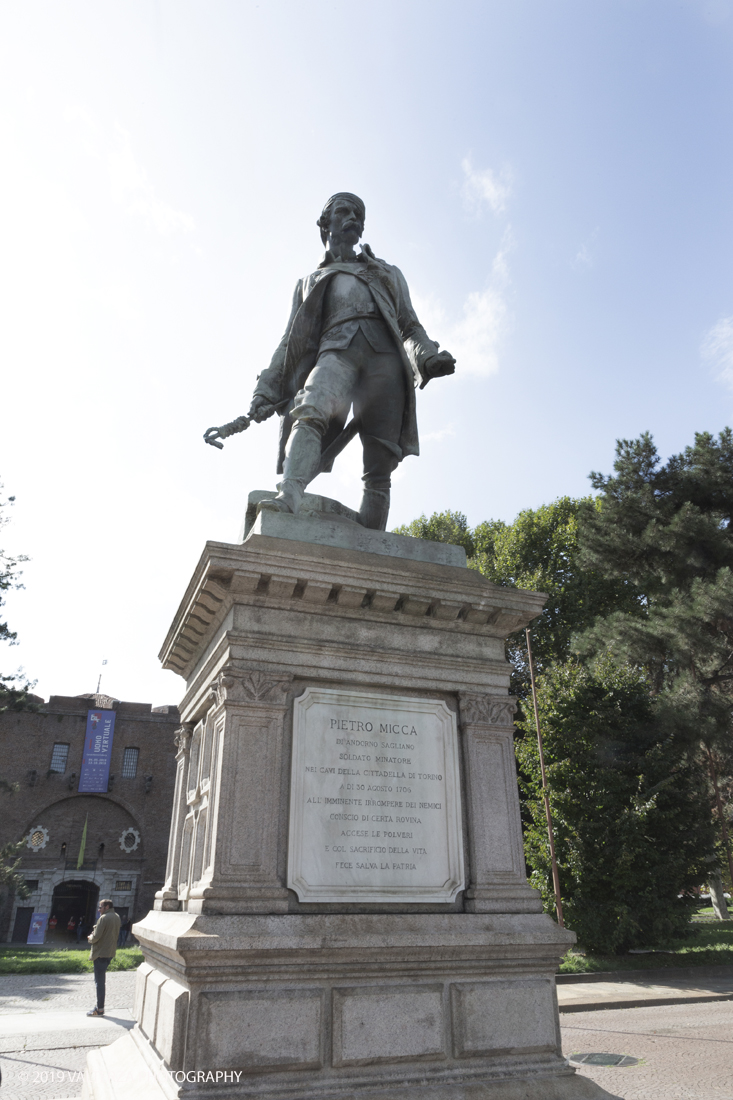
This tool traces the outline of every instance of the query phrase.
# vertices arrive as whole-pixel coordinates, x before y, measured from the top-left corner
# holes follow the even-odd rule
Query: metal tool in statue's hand
[[[243,431],[247,429],[252,421],[249,417],[242,415],[231,422],[217,427],[211,427],[205,432],[203,437],[205,442],[219,449],[223,449],[223,443],[219,442],[219,439],[223,439]]]
[[[260,422],[270,417],[273,413],[281,410],[289,403],[290,399],[286,399],[274,405],[268,404],[250,410],[250,416],[243,415],[226,424],[208,428],[203,437],[205,442],[219,449],[223,449],[223,445],[219,440],[241,432],[247,429],[253,421]]]

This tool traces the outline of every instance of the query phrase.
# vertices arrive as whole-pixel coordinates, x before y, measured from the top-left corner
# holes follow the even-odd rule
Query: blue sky
[[[158,669],[157,652],[206,539],[235,541],[249,490],[274,487],[275,425],[255,426],[217,452],[201,443],[203,430],[246,411],[257,372],[266,366],[284,327],[294,282],[318,264],[321,248],[315,221],[327,196],[342,188],[360,193],[367,205],[366,242],[405,273],[427,331],[459,359],[455,378],[434,381],[417,396],[423,454],[404,462],[394,482],[392,525],[444,508],[464,511],[472,524],[587,491],[589,470],[611,470],[615,440],[651,430],[664,457],[692,442],[695,431],[721,431],[733,412],[733,5],[727,0],[584,0],[301,2],[295,0],[30,4],[16,0],[0,7],[0,129],[4,168],[0,179],[2,415],[0,476],[17,501],[2,545],[30,555],[23,591],[8,596],[7,616],[21,643],[0,653],[0,671],[23,666],[42,694],[92,691],[105,658],[103,688],[122,698],[164,703],[179,699],[183,681]],[[313,488],[355,506],[360,494],[358,447],[354,444]]]

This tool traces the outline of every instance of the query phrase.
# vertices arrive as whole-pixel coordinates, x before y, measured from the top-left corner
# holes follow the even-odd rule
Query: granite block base
[[[600,1100],[609,1095],[572,1071],[561,1054],[554,971],[568,936],[545,915],[436,914],[213,916],[152,912],[136,929],[147,959],[138,972],[135,1013],[139,1022],[133,1033],[90,1059],[85,1097],[101,1100],[216,1096],[276,1100],[313,1100],[324,1095],[343,1100],[357,1095],[464,1100],[468,1097]]]
[[[242,1090],[223,1079],[197,1082],[193,1079],[179,1084],[161,1063],[155,1063],[143,1042],[132,1032],[111,1045],[89,1053],[81,1100],[201,1100],[214,1096],[227,1100],[261,1097],[262,1093],[245,1086]],[[368,1090],[369,1100],[622,1100],[569,1068],[559,1068],[556,1072],[514,1076],[502,1075],[502,1067],[498,1066],[492,1078],[435,1083],[420,1081]],[[335,1100],[355,1100],[364,1093],[357,1087],[338,1092],[326,1091],[317,1086],[306,1092],[283,1091],[267,1093],[273,1098],[306,1097],[310,1100],[331,1097]]]

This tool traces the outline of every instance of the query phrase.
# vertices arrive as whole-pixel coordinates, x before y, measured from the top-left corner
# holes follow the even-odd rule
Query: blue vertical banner
[[[49,915],[33,912],[27,938],[27,944],[43,944],[45,941],[45,936]]]
[[[80,793],[107,793],[115,720],[115,710],[94,709],[88,711],[83,758],[78,789]]]

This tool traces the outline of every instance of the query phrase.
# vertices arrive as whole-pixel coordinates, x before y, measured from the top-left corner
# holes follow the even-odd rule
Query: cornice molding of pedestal
[[[275,539],[261,536],[240,545],[208,542],[159,654],[164,667],[188,677],[220,624],[235,604],[281,609],[331,617],[398,623],[404,627],[482,635],[502,639],[529,623],[542,611],[546,595],[494,585],[474,570]]]

